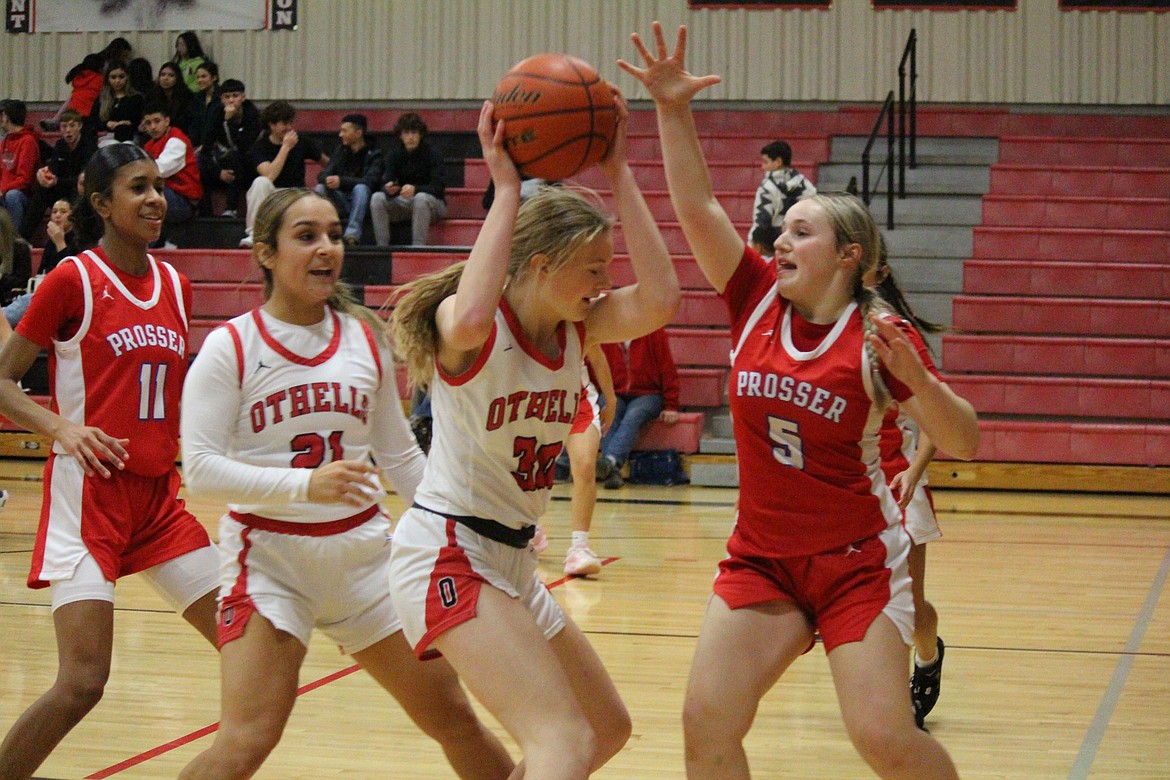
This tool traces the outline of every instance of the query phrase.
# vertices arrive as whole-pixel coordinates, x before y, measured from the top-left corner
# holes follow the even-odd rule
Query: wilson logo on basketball
[[[540,91],[533,91],[523,90],[520,86],[516,85],[506,92],[497,91],[492,97],[492,101],[495,106],[511,105],[536,104],[540,100],[543,93]]]

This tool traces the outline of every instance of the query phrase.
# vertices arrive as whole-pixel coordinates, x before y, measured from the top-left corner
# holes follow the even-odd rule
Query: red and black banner
[[[977,10],[1015,10],[1017,6],[1017,0],[872,0],[873,7],[877,10],[890,10],[903,9],[955,11],[964,10],[968,11]]]
[[[1149,11],[1153,10],[1170,11],[1170,0],[1060,0],[1060,10],[1089,10],[1112,11]]]
[[[777,2],[777,0],[687,0],[691,8],[702,9],[706,8],[713,9],[827,9],[832,5],[832,0],[795,0],[791,2]]]

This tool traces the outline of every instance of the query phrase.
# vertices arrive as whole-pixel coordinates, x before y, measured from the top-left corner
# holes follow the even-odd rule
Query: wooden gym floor
[[[938,490],[935,497],[946,536],[929,547],[927,595],[940,611],[941,633],[948,645],[942,698],[927,724],[950,751],[965,778],[1085,778],[1127,780],[1170,778],[1170,497]],[[730,528],[735,492],[727,489],[628,487],[601,492],[592,535],[594,550],[611,558],[596,580],[564,582],[559,570],[568,535],[568,487],[558,486],[546,521],[551,543],[541,562],[546,581],[598,649],[630,708],[635,730],[627,746],[596,778],[683,778],[680,714],[692,649],[717,561]],[[114,666],[104,700],[37,772],[41,778],[172,778],[193,755],[208,745],[218,716],[218,668],[215,655],[145,584],[132,577],[119,584]],[[394,702],[322,636],[315,637],[302,673],[303,690],[282,741],[257,778],[452,778],[438,749],[410,724]],[[52,681],[57,664],[47,592],[24,588],[39,505],[41,461],[0,460],[0,486],[11,493],[0,521],[0,729],[6,728]],[[863,778],[873,776],[851,749],[841,723],[823,652],[819,646],[796,663],[763,702],[747,745],[755,778]],[[191,508],[213,531],[222,507],[194,501]],[[392,496],[388,508],[397,513],[402,503]]]

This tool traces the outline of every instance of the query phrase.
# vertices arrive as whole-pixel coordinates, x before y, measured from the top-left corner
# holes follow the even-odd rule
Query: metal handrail
[[[909,114],[909,143],[910,147],[909,158],[910,169],[917,168],[916,156],[916,83],[917,79],[916,54],[916,46],[917,40],[916,29],[912,29],[910,33],[898,67],[899,85],[899,197],[906,198],[905,179],[907,123],[907,114]],[[907,60],[909,60],[909,111],[907,111],[906,82],[907,74]]]
[[[888,175],[887,200],[887,229],[894,230],[894,126],[894,93],[892,89],[887,95],[861,156],[862,168],[862,192],[863,200],[868,207],[871,201],[869,166],[871,149],[878,136],[883,118],[887,119],[887,154],[886,167]]]

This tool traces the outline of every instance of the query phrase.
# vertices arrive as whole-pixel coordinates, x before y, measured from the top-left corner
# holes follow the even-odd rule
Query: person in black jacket
[[[342,216],[349,215],[344,234],[345,243],[352,246],[360,242],[364,220],[370,203],[371,193],[378,185],[382,171],[382,156],[380,150],[366,142],[367,118],[362,114],[352,113],[343,117],[338,135],[342,142],[330,158],[328,164],[318,175],[317,191],[333,201]]]
[[[204,212],[209,212],[210,195],[213,190],[227,190],[227,210],[224,215],[233,216],[242,197],[255,175],[252,166],[248,165],[249,153],[261,132],[259,110],[253,102],[246,98],[244,83],[237,79],[225,79],[220,88],[220,102],[211,106],[206,135],[202,139],[202,146],[197,156],[204,192]]]
[[[443,158],[426,139],[428,127],[418,114],[411,112],[401,115],[392,131],[399,139],[389,151],[378,191],[372,197],[370,208],[376,242],[380,246],[388,246],[390,242],[390,223],[410,221],[412,226],[412,245],[427,245],[430,225],[447,216],[447,207],[444,198]]]
[[[59,121],[60,135],[46,164],[36,172],[37,185],[32,192],[20,232],[27,239],[31,239],[44,218],[44,213],[56,200],[63,199],[71,200],[75,197],[78,178],[97,148],[96,138],[90,133],[83,132],[83,116],[73,109],[66,109]]]

